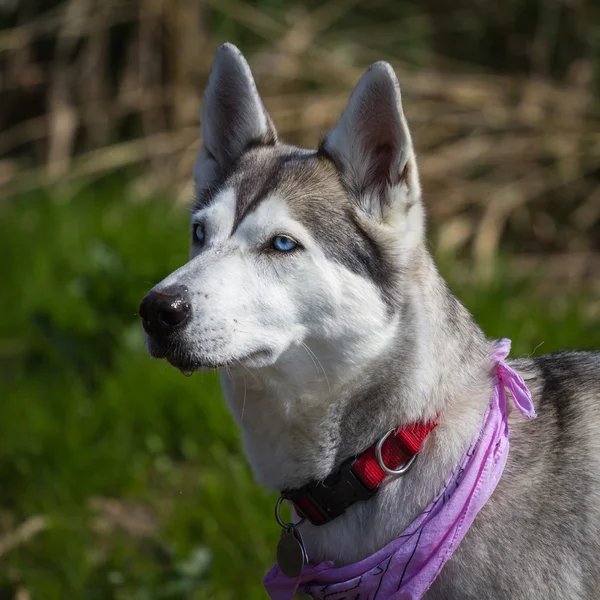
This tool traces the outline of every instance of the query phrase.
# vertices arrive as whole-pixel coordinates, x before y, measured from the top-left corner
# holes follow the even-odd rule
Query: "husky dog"
[[[311,563],[328,560],[344,566],[373,554],[397,537],[434,497],[477,433],[492,392],[491,342],[440,277],[426,246],[424,210],[414,149],[403,111],[398,81],[389,63],[372,64],[358,83],[339,122],[315,152],[282,143],[258,93],[250,69],[238,49],[228,43],[218,50],[204,95],[201,117],[201,145],[194,172],[197,197],[192,212],[190,260],[153,288],[140,305],[150,355],[165,359],[186,374],[203,368],[220,369],[225,399],[243,434],[244,446],[257,482],[281,491],[324,479],[348,458],[359,454],[387,432],[403,424],[437,418],[438,425],[425,442],[412,469],[402,477],[388,479],[374,498],[354,505],[326,526],[302,525],[302,534]],[[529,421],[510,415],[511,450],[500,484],[427,594],[428,599],[591,599],[600,597],[600,354],[576,352],[510,362],[530,389],[539,418]]]

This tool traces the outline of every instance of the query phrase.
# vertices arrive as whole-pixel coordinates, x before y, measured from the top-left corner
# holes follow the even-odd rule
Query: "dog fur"
[[[333,560],[338,566],[358,561],[388,544],[416,517],[438,491],[477,432],[492,391],[492,345],[438,273],[426,246],[424,213],[415,154],[403,111],[398,80],[388,63],[374,63],[358,83],[337,126],[315,152],[281,144],[244,58],[236,47],[226,44],[217,52],[202,105],[202,141],[195,169],[196,196],[191,223],[203,227],[204,243],[192,237],[191,260],[154,287],[150,295],[176,285],[184,287],[192,314],[185,326],[167,334],[146,335],[148,350],[186,372],[219,367],[226,401],[243,434],[244,446],[257,481],[279,491],[324,478],[347,458],[364,450],[391,428],[437,415],[439,425],[425,442],[409,474],[385,482],[374,499],[352,506],[344,515],[322,528],[303,523],[301,529],[311,561]],[[510,363],[522,374],[533,396],[538,418],[530,422],[513,413],[510,418],[511,448],[503,480],[426,596],[430,599],[593,599],[600,593],[600,354],[560,353]],[[277,252],[270,244],[274,236],[287,235],[300,245],[290,252]]]

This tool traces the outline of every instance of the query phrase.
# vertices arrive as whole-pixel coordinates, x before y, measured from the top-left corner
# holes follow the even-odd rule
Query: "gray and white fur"
[[[392,428],[437,416],[439,425],[426,441],[412,470],[406,476],[386,481],[374,499],[352,506],[343,516],[320,528],[305,523],[301,529],[311,561],[331,560],[341,566],[365,558],[393,540],[434,497],[477,432],[492,391],[491,342],[440,277],[426,246],[424,210],[414,149],[402,107],[399,83],[390,65],[380,61],[369,68],[358,83],[339,122],[316,152],[282,144],[258,93],[248,65],[238,49],[227,43],[216,54],[202,106],[202,141],[195,169],[196,201],[192,211],[191,260],[154,287],[141,305],[149,352],[188,373],[203,368],[219,368],[227,404],[242,431],[245,450],[258,483],[280,490],[323,479],[347,458],[364,450]],[[600,354],[560,353],[533,359],[513,361],[532,392],[538,417],[530,422],[513,413],[510,417],[511,449],[503,479],[427,595],[427,599],[590,599],[600,597]],[[297,244],[291,251],[280,251],[272,241],[278,236]]]

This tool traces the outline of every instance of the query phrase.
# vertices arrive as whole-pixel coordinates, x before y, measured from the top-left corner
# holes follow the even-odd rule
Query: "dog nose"
[[[191,314],[187,287],[176,285],[159,290],[150,292],[141,302],[139,308],[139,314],[143,321],[143,327],[150,335],[161,334],[167,334],[180,327],[188,320]]]

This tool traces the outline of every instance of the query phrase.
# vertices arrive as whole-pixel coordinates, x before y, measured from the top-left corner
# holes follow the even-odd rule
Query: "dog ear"
[[[420,200],[421,193],[415,156],[410,134],[402,108],[399,83],[391,66],[385,62],[377,62],[369,68],[359,81],[350,98],[347,106],[335,128],[322,143],[321,150],[335,162],[350,193],[361,209],[384,219],[388,209],[401,205],[407,209]]]
[[[220,47],[214,58],[203,99],[201,111],[201,145],[194,172],[197,185],[208,186],[218,173],[228,169],[251,145],[274,145],[277,141],[277,133],[272,121],[266,110],[257,90],[254,79],[248,64],[237,46],[227,43]]]

